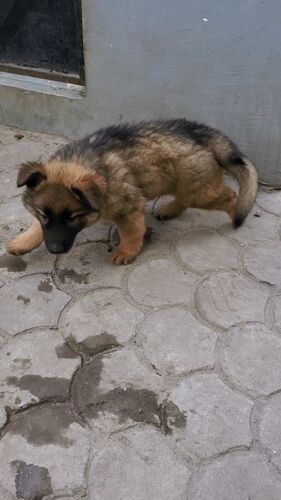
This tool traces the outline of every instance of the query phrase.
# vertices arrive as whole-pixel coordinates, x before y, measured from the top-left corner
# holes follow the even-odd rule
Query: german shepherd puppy
[[[253,165],[231,140],[217,130],[204,125],[182,119],[173,120],[144,122],[137,124],[122,124],[101,129],[83,139],[64,146],[57,151],[46,164],[28,163],[21,166],[17,181],[18,187],[26,186],[22,202],[35,218],[29,229],[8,243],[7,251],[11,254],[18,255],[29,252],[44,242],[51,253],[64,253],[70,250],[78,232],[101,219],[113,221],[116,225],[120,236],[120,243],[111,256],[114,264],[127,264],[135,258],[142,248],[145,229],[144,209],[145,201],[168,194],[174,197],[172,201],[159,207],[155,215],[159,219],[173,218],[189,207],[224,211],[228,213],[236,229],[242,224],[253,204],[257,190],[257,173]],[[232,175],[240,185],[239,198],[231,188],[223,184],[223,175],[225,171]]]

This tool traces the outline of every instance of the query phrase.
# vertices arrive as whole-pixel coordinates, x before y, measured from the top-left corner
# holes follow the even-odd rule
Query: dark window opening
[[[82,25],[81,0],[1,0],[0,17],[0,71],[10,72],[54,80],[81,84],[85,84],[83,48]]]

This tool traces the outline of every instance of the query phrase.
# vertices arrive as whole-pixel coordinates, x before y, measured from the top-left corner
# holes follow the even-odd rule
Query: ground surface
[[[260,192],[256,206],[243,227],[235,233],[224,215],[190,210],[173,222],[160,223],[153,219],[148,206],[148,224],[153,230],[141,256],[129,267],[114,267],[109,262],[109,244],[114,233],[107,224],[96,226],[81,234],[72,252],[57,259],[42,248],[23,258],[7,257],[3,243],[28,224],[30,217],[22,207],[16,184],[17,168],[22,161],[48,157],[63,141],[58,138],[18,131],[2,127],[0,131],[0,201],[0,496],[1,500],[50,498],[109,500],[281,500],[281,246],[280,242],[281,192]]]

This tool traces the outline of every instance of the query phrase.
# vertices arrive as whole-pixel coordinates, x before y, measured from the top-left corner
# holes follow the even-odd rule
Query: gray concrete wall
[[[81,99],[72,99],[19,90],[14,88],[0,87],[0,121],[7,124],[76,137],[110,122],[167,117],[184,117],[204,121],[225,131],[246,151],[257,166],[263,181],[281,186],[280,142],[281,114],[281,42],[280,38],[281,12],[281,0],[83,0],[87,96]]]

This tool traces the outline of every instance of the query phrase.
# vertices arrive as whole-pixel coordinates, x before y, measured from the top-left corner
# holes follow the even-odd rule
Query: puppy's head
[[[21,166],[17,182],[18,187],[26,186],[23,198],[24,205],[41,223],[45,245],[51,253],[65,253],[69,251],[73,244],[76,236],[82,229],[98,220],[102,206],[102,195],[104,188],[104,179],[95,173],[88,172],[83,168],[79,170],[79,166],[54,163],[44,165],[39,163],[28,163]]]

